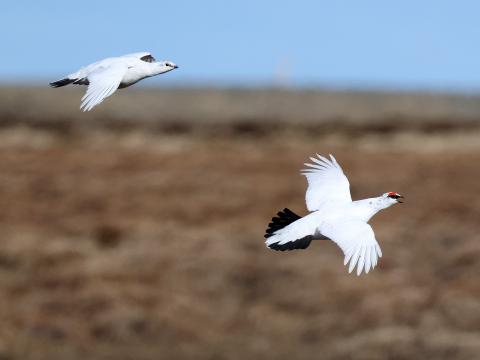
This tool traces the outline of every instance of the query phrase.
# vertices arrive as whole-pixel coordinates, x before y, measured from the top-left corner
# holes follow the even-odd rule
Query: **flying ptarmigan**
[[[86,66],[60,80],[50,83],[51,86],[56,88],[71,84],[84,85],[88,85],[88,89],[82,99],[82,103],[80,107],[84,111],[89,111],[95,106],[99,104],[106,98],[111,95],[119,88],[124,88],[134,84],[142,79],[165,73],[179,67],[171,61],[156,61],[152,55],[148,52],[139,52],[117,57],[107,58]]]
[[[344,265],[349,264],[349,274],[357,265],[357,276],[363,272],[367,273],[377,265],[378,259],[383,255],[375,237],[374,233],[368,222],[377,212],[401,201],[402,196],[394,192],[388,192],[378,197],[352,201],[349,186],[349,182],[342,169],[333,156],[328,159],[317,154],[317,158],[311,156],[312,163],[304,163],[309,168],[302,170],[302,174],[307,177],[308,185],[306,193],[306,200],[307,208],[311,213],[302,218],[287,208],[277,213],[277,217],[272,218],[272,222],[268,226],[265,236],[267,248],[281,251],[307,248],[313,240],[330,239],[340,247],[345,256]]]

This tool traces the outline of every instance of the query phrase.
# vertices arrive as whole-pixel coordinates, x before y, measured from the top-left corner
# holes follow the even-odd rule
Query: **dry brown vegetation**
[[[354,121],[348,101],[343,115],[313,117],[313,108],[302,108],[302,119],[269,115],[254,105],[255,93],[246,93],[244,122],[221,114],[221,109],[234,108],[233,113],[242,112],[216,94],[196,101],[206,109],[200,117],[185,104],[177,129],[166,113],[183,107],[184,96],[166,105],[161,115],[137,119],[108,113],[114,104],[126,107],[129,98],[125,92],[101,105],[96,112],[84,115],[77,111],[79,97],[47,92],[43,101],[37,101],[35,91],[2,89],[4,102],[0,110],[0,229],[0,359],[450,359],[475,359],[480,351],[480,181],[480,134],[475,110],[463,118],[456,107],[432,97],[446,111],[430,116],[407,116],[400,105],[397,118],[376,114],[374,105],[383,99],[363,94],[369,114]],[[373,196],[390,190],[404,194],[407,202],[379,214],[371,221],[385,255],[372,273],[359,277],[347,273],[340,250],[328,242],[314,242],[307,251],[276,253],[264,248],[263,237],[266,224],[275,212],[286,206],[299,213],[306,213],[304,202],[305,180],[297,173],[305,159],[314,152],[335,154],[351,179],[353,198]],[[296,106],[303,93],[284,94],[283,107]],[[52,98],[68,99],[56,111]],[[210,112],[214,121],[202,123]],[[333,112],[326,101],[324,113]]]

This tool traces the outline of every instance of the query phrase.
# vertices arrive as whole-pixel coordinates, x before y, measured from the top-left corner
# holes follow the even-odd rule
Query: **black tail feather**
[[[275,232],[279,230],[300,219],[301,217],[293,212],[287,208],[286,208],[278,212],[276,217],[273,217],[266,230],[266,234],[263,236],[266,238],[273,236]],[[310,235],[300,239],[282,244],[274,243],[267,246],[271,249],[278,251],[294,250],[299,249],[306,249],[310,244],[314,237]]]
[[[276,217],[273,217],[266,230],[265,238],[268,238],[273,235],[273,233],[283,228],[297,220],[301,218],[301,217],[293,212],[287,208],[286,208],[278,212]]]
[[[51,87],[56,88],[68,85],[73,83],[78,79],[71,79],[66,78],[53,82],[51,82],[50,85]]]
[[[278,251],[284,251],[288,250],[288,251],[292,250],[305,249],[308,247],[313,239],[313,236],[310,235],[303,238],[290,242],[284,243],[286,244],[281,244],[275,243],[268,246],[271,249]]]

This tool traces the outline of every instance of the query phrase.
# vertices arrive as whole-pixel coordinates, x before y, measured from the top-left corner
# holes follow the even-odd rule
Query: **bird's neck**
[[[353,203],[360,211],[362,215],[362,219],[367,222],[377,213],[381,210],[387,208],[392,205],[386,202],[384,197],[380,196],[380,197],[371,198],[355,201]]]
[[[134,67],[129,71],[131,72],[140,75],[144,78],[154,76],[163,73],[163,68],[159,66],[158,65],[157,67],[155,63],[142,63],[141,65]]]

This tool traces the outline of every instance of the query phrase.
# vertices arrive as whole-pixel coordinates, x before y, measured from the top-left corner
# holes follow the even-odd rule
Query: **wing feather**
[[[357,263],[360,253],[360,248],[357,248],[350,262],[349,268],[348,272],[351,273],[355,267]]]
[[[306,203],[309,211],[314,211],[318,210],[327,203],[332,202],[352,202],[349,183],[342,169],[334,157],[330,154],[330,160],[316,153],[316,157],[310,157],[311,163],[305,163],[306,168],[301,171],[302,175],[306,176],[308,184],[306,195]]]
[[[360,274],[364,268],[365,262],[366,245],[362,245],[361,248],[358,264],[357,269],[357,275],[361,275]]]
[[[365,261],[365,273],[369,274],[367,273],[370,271],[371,265],[371,260],[370,256],[371,254],[371,250],[369,247],[367,250],[366,248]]]
[[[328,223],[323,225],[321,231],[323,235],[329,238],[337,244],[345,254],[344,265],[350,264],[348,270],[350,274],[357,267],[357,276],[363,272],[367,273],[377,265],[379,256],[381,258],[381,251],[372,229],[370,225],[360,220],[354,219],[350,220],[340,220]]]
[[[126,63],[119,62],[108,66],[99,68],[88,75],[89,86],[85,94],[82,98],[82,102],[80,108],[84,111],[90,111],[95,106],[101,103],[106,98],[114,93],[119,86],[128,68]]]

